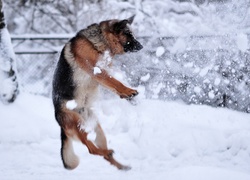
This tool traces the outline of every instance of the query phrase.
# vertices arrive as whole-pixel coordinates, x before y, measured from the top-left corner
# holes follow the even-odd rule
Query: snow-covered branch
[[[14,102],[18,92],[18,86],[16,74],[15,65],[15,57],[11,43],[10,38],[10,36],[5,24],[4,18],[4,14],[2,10],[2,1],[0,1],[0,6],[1,10],[0,17],[0,98],[4,103],[9,102]]]

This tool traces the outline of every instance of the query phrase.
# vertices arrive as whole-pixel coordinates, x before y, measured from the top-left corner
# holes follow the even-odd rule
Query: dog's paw
[[[121,93],[120,96],[120,98],[123,98],[129,100],[134,99],[132,98],[139,94],[137,90],[131,89],[127,89],[126,91]]]
[[[131,170],[132,168],[130,166],[122,165],[120,169],[120,170],[127,171]]]
[[[134,92],[126,98],[126,99],[130,101],[131,100],[140,93],[137,92],[139,91],[134,90],[136,91]]]

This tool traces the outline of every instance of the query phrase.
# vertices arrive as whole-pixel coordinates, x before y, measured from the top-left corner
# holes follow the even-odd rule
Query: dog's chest
[[[77,103],[78,108],[83,107],[90,106],[94,100],[97,95],[98,87],[98,83],[94,80],[92,79],[90,75],[89,75],[83,70],[79,68],[76,68],[74,69],[73,78],[75,84],[74,97],[74,98]]]

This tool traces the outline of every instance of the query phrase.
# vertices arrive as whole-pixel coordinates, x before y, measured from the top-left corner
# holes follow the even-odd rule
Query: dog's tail
[[[77,155],[74,152],[72,141],[71,139],[67,137],[63,129],[61,129],[61,140],[62,144],[61,149],[61,156],[63,163],[64,167],[69,170],[75,169],[79,164],[79,159]]]

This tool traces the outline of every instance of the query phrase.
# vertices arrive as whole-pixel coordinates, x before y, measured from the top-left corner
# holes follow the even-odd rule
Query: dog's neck
[[[100,23],[100,27],[102,32],[102,35],[107,45],[107,48],[110,52],[112,57],[113,56],[117,54],[122,54],[124,53],[124,49],[121,45],[119,41],[118,37],[114,36],[113,32],[111,32],[112,26],[118,20],[115,20],[111,21],[104,21]]]
[[[117,37],[113,37],[115,36],[111,33],[110,32],[110,26],[111,26],[110,22],[106,21],[104,21],[100,24],[93,24],[82,30],[78,33],[80,36],[84,36],[86,38],[92,43],[96,50],[100,52],[100,53],[104,53],[104,51],[110,51],[112,57],[116,54],[120,54],[124,53],[124,50],[122,46],[120,45],[119,40]],[[117,21],[112,22],[113,23]]]
[[[79,34],[84,36],[92,43],[96,50],[102,53],[106,50],[107,50],[107,45],[102,33],[102,31],[99,25],[97,24],[93,24],[87,27],[87,28],[80,31]]]

